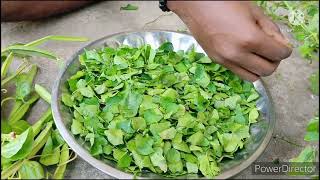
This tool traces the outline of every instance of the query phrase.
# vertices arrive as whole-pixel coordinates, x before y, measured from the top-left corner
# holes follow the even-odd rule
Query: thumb
[[[279,42],[287,46],[289,46],[290,42],[289,39],[284,36],[281,32],[278,26],[267,17],[261,17],[263,18],[259,18],[257,21],[258,24],[264,32],[268,35],[272,37]]]
[[[263,12],[258,6],[251,4],[251,8],[253,15],[255,18],[257,22],[257,25],[268,35],[272,37],[279,42],[289,47],[290,47],[290,43],[289,39],[284,36],[281,32],[278,26],[267,16],[263,13]]]

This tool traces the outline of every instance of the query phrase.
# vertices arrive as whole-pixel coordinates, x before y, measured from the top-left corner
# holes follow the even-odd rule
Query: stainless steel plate
[[[116,178],[127,179],[131,179],[135,176],[118,169],[114,162],[93,158],[84,146],[82,140],[73,136],[70,130],[72,119],[71,115],[66,108],[61,103],[61,93],[67,91],[65,84],[67,79],[79,69],[78,55],[84,52],[84,49],[89,49],[100,48],[104,46],[117,47],[124,44],[136,47],[145,44],[149,44],[154,48],[159,47],[162,43],[167,41],[172,42],[175,50],[189,50],[193,44],[198,52],[205,52],[191,35],[177,32],[157,30],[151,30],[153,31],[135,32],[125,32],[107,36],[91,43],[80,50],[69,60],[68,64],[60,73],[55,83],[53,90],[52,110],[54,119],[57,127],[63,137],[67,143],[79,156],[98,169]],[[232,177],[246,168],[258,158],[262,153],[266,147],[272,135],[275,122],[275,118],[271,99],[261,80],[254,82],[254,86],[261,96],[257,103],[258,108],[260,111],[260,122],[253,124],[250,128],[251,137],[247,142],[244,149],[236,153],[235,158],[231,160],[226,161],[221,164],[222,172],[215,178],[222,179]],[[163,178],[153,173],[145,172],[138,178],[149,178],[156,179]],[[178,178],[198,178],[198,175],[185,175]]]

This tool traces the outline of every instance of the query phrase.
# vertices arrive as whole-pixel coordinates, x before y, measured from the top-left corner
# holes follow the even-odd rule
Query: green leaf
[[[221,145],[220,144],[218,139],[213,139],[215,140],[210,143],[212,146],[214,154],[218,157],[221,157],[222,155],[223,149]]]
[[[123,168],[129,167],[132,160],[132,157],[127,154],[129,153],[125,153],[119,160],[117,164],[118,167]]]
[[[118,145],[123,144],[123,132],[121,130],[117,129],[108,129],[110,130],[106,130],[105,133],[107,137],[109,142],[115,146]]]
[[[45,176],[43,168],[39,162],[33,161],[28,160],[24,162],[18,172],[21,179],[41,179],[45,178]]]
[[[163,155],[163,152],[161,148],[156,148],[154,153],[150,155],[150,159],[153,165],[159,167],[163,172],[167,172],[167,167],[168,169],[167,165],[166,160]]]
[[[137,149],[136,150],[139,154],[144,155],[148,155],[154,152],[153,148],[152,147],[152,146],[154,142],[152,138],[147,136],[146,137],[140,136],[142,135],[137,135],[135,140],[135,144]]]
[[[319,141],[319,117],[314,117],[314,118],[310,120],[307,126],[307,131],[304,137],[304,140],[307,141]]]
[[[144,167],[146,167],[150,169],[151,171],[155,172],[154,168],[152,164],[149,156],[145,156],[139,155],[136,151],[132,151],[133,157],[137,166],[141,169]]]
[[[143,118],[139,117],[133,117],[132,120],[132,125],[133,129],[138,130],[143,130],[147,127],[146,124],[145,120]]]
[[[313,162],[315,161],[316,153],[315,149],[311,148],[313,147],[308,146],[307,147],[303,149],[303,150],[299,155],[298,157],[291,159],[290,158],[290,162]]]
[[[30,70],[26,73],[22,73],[17,76],[16,79],[16,84],[15,82],[16,88],[16,98],[24,101],[27,96],[31,94],[32,88],[32,86],[33,80],[37,72],[37,66],[35,65],[33,65]]]
[[[117,128],[121,129],[126,133],[134,133],[134,131],[131,126],[131,121],[126,119],[123,119],[119,121],[116,126]]]
[[[20,134],[27,130],[30,126],[30,125],[27,121],[23,120],[20,120],[16,121],[17,122],[11,124],[12,131],[13,131],[17,134],[19,135]]]
[[[120,7],[120,10],[138,10],[138,6],[137,6],[130,4],[125,5],[127,6]]]
[[[318,141],[319,139],[319,132],[307,132],[304,137],[304,140],[307,141]]]
[[[58,130],[59,129],[54,129],[56,130],[52,130],[51,134],[53,143],[55,146],[59,146],[65,144],[65,142],[61,135],[60,134]]]
[[[189,162],[186,162],[186,165],[188,173],[196,173],[194,174],[198,173],[198,168],[197,164]]]
[[[97,134],[94,137],[94,142],[90,149],[90,153],[94,156],[97,156],[103,153],[104,153],[104,149],[105,145],[109,145],[108,142],[105,137]]]
[[[140,94],[139,93],[130,91],[126,97],[124,101],[123,107],[123,112],[126,118],[127,117],[132,117],[136,116],[137,113],[140,105],[142,101],[143,96]]]
[[[212,63],[212,60],[207,56],[202,56],[204,57],[200,58],[198,62],[201,63]]]
[[[128,68],[128,62],[123,58],[119,56],[115,56],[114,59],[114,64],[117,65],[118,69],[124,69]]]
[[[48,51],[43,50],[35,47],[20,45],[13,45],[6,48],[1,52],[3,53],[12,52],[14,54],[26,56],[34,56],[45,57],[45,58],[57,60],[58,59],[56,55]]]
[[[203,66],[199,64],[198,63],[195,70],[195,74],[194,76],[195,82],[204,88],[205,88],[209,85],[210,81],[210,77],[208,75],[205,71],[204,66]]]
[[[179,151],[178,151],[174,149],[170,149],[167,153],[166,155],[166,159],[168,163],[168,167],[171,172],[174,173],[181,172],[183,169],[183,165],[181,159],[181,157]]]
[[[187,142],[191,143],[193,145],[201,145],[204,140],[204,136],[202,132],[199,131],[195,133],[190,136],[187,140]]]
[[[100,110],[98,105],[88,104],[82,103],[79,108],[76,108],[78,112],[82,115],[86,117],[95,117],[100,111]],[[87,123],[90,124],[91,124],[91,122]]]
[[[97,94],[103,94],[107,89],[105,84],[103,84],[96,86],[95,89],[94,89]]]
[[[252,94],[247,98],[247,102],[250,102],[259,98],[259,94],[258,93],[254,93]]]
[[[258,108],[252,108],[249,113],[249,123],[253,123],[257,122],[257,118],[259,117],[259,113],[257,109]]]
[[[238,147],[242,144],[240,137],[232,133],[224,133],[223,135],[222,133],[222,138],[220,139],[219,137],[220,142],[223,146],[225,152],[232,152],[236,151]]]
[[[1,119],[1,133],[3,134],[7,134],[13,131],[12,130],[12,129],[8,121],[3,119]]]
[[[42,164],[46,166],[53,165],[58,163],[60,158],[60,148],[58,147],[54,147],[53,142],[51,137],[50,135],[42,151],[41,156],[39,162]]]
[[[113,147],[114,146],[108,145],[104,146],[103,147],[103,153],[108,155],[111,154]]]
[[[70,94],[66,93],[62,93],[61,97],[62,99],[62,101],[66,106],[73,107],[75,104],[72,99]]]
[[[12,141],[2,146],[1,156],[6,157],[4,158],[9,158],[12,160],[17,160],[25,158],[31,152],[33,143],[33,133],[32,128],[29,128],[22,133],[22,134],[17,137]]]
[[[235,109],[238,102],[239,102],[241,98],[239,95],[235,95],[230,97],[226,99],[225,99],[224,103],[226,107],[229,107],[231,109]]]
[[[191,127],[189,128],[193,127],[194,123],[196,119],[191,115],[188,113],[185,114],[178,119],[178,122],[177,127],[187,127],[185,128]]]
[[[49,35],[51,36],[47,36],[40,39],[38,39],[27,44],[25,45],[28,46],[37,46],[41,44],[50,40],[57,41],[73,41],[77,42],[88,41],[88,39],[83,37],[68,36],[54,35]]]
[[[150,49],[149,57],[148,61],[150,64],[154,62],[155,54],[156,56],[156,51],[152,49]]]
[[[170,128],[171,125],[170,122],[166,121],[166,122],[159,123],[155,123],[150,125],[150,130],[153,136],[160,136],[160,132],[161,132],[169,128]]]
[[[185,142],[173,142],[172,144],[174,149],[188,153],[190,153],[190,150],[188,146]]]
[[[1,80],[4,77],[6,77],[8,70],[13,61],[14,58],[13,53],[9,53],[8,56],[1,56]],[[3,59],[4,61],[2,64]]]
[[[78,89],[81,94],[86,97],[90,97],[89,98],[94,96],[95,95],[94,92],[90,86],[86,87],[83,87]]]
[[[170,42],[165,42],[162,44],[161,45],[158,49],[159,51],[170,52],[174,50],[173,44]]]
[[[84,128],[82,124],[82,123],[75,119],[73,119],[72,122],[71,128],[71,132],[75,135],[82,134],[84,130]]]
[[[203,155],[199,157],[199,169],[202,173],[202,174],[208,178],[212,178],[217,175],[220,171],[220,169],[216,164],[215,162],[209,162],[209,158],[207,156]]]
[[[176,132],[175,128],[171,127],[171,128],[165,130],[160,133],[160,137],[163,139],[173,139],[175,136]]]
[[[144,114],[144,118],[146,122],[148,125],[154,123],[155,123],[161,120],[163,117],[162,113],[157,109],[149,109],[145,111]]]

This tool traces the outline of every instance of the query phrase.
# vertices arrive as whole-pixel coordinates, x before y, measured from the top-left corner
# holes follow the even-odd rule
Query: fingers
[[[262,18],[257,21],[259,26],[260,26],[263,31],[268,35],[272,37],[277,41],[287,46],[288,46],[289,42],[289,41],[281,32],[278,26],[268,18]]]
[[[270,20],[270,18],[264,15],[261,18],[257,19],[257,23],[264,32],[268,35],[272,37],[277,41],[287,46],[289,46],[289,40],[281,33],[280,29],[274,22]]]
[[[262,31],[257,31],[255,35],[255,40],[254,40],[249,47],[245,47],[247,48],[252,52],[257,54],[269,60],[274,61],[280,61],[290,56],[292,51],[292,49],[291,48],[276,40],[272,37],[267,35],[267,34]]]
[[[286,44],[288,43],[286,38],[285,37],[281,32],[279,28],[269,17],[264,14],[263,10],[256,5],[252,3],[250,3],[250,5],[253,15],[257,21],[258,24],[267,35],[274,36],[278,40]]]
[[[242,79],[253,82],[259,79],[259,77],[255,74],[251,72],[250,72],[243,68],[229,61],[225,60],[219,63],[221,64],[231,71],[236,74]]]
[[[257,6],[251,3],[250,7],[254,17],[256,19],[259,30],[257,30],[256,38],[257,38],[256,44],[252,47],[253,52],[258,54],[270,60],[275,61],[279,61],[286,58],[290,56],[292,49],[288,46],[289,42],[287,38],[282,34],[279,28],[276,24],[272,22],[270,18],[264,14],[262,10]]]
[[[242,67],[242,68],[246,69],[251,72],[257,75],[262,76],[268,76],[272,74],[276,69],[278,66],[280,62],[271,62],[259,56],[252,53],[243,53],[239,54],[239,57],[235,63]]]

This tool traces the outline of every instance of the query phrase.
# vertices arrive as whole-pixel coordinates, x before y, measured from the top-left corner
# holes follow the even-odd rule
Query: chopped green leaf
[[[115,146],[118,145],[123,144],[123,132],[121,130],[117,129],[108,129],[110,130],[106,130],[105,133],[107,137],[109,142]]]
[[[138,10],[138,6],[137,6],[130,4],[125,5],[127,6],[120,7],[120,10]]]

